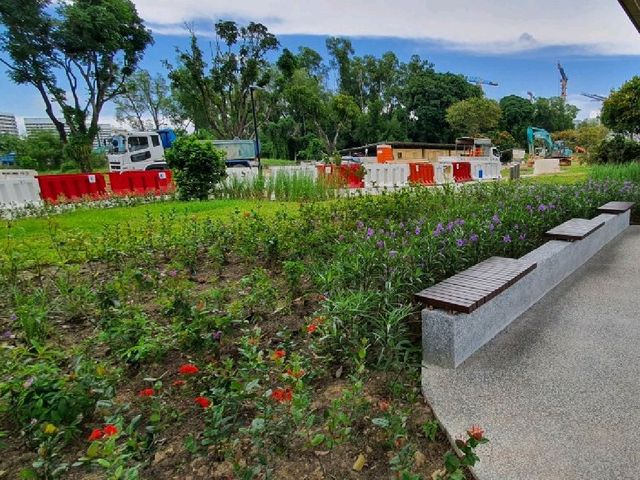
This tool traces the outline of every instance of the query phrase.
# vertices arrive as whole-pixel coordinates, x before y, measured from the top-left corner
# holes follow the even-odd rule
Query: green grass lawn
[[[267,167],[274,166],[294,166],[298,163],[292,160],[276,159],[261,159],[262,164]]]
[[[16,251],[20,253],[36,252],[42,259],[53,260],[56,251],[52,239],[55,232],[85,237],[86,242],[99,237],[104,230],[117,225],[140,224],[149,216],[156,216],[173,212],[177,213],[181,219],[196,217],[230,221],[237,215],[253,211],[268,215],[284,210],[295,211],[297,207],[296,202],[276,202],[253,200],[212,200],[187,202],[177,201],[158,202],[150,204],[109,208],[90,208],[38,218],[27,218],[11,221],[3,220],[0,224],[0,255],[9,251]]]
[[[579,165],[575,164],[567,167],[561,167],[561,172],[559,173],[541,175],[528,177],[522,180],[535,183],[552,184],[572,184],[587,180],[591,169],[588,165]],[[520,174],[523,175],[522,169]],[[531,173],[533,173],[533,169],[531,169]],[[529,172],[524,173],[528,174]]]

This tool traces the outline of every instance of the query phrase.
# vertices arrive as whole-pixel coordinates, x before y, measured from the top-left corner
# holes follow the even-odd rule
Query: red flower
[[[317,329],[317,325],[315,324],[309,324],[307,327],[307,333],[312,333],[316,331]]]
[[[185,385],[186,383],[186,381],[184,380],[175,380],[172,385],[175,387],[181,387]]]
[[[156,394],[153,388],[147,388],[142,390],[138,393],[138,396],[143,397],[151,397]]]
[[[116,426],[112,424],[107,424],[103,429],[103,433],[105,437],[109,437],[117,434],[118,430]]]
[[[305,371],[301,369],[297,370],[288,369],[286,373],[290,376],[298,379],[305,375]]]
[[[205,397],[200,396],[195,398],[195,402],[201,406],[204,409],[208,408],[211,404],[211,401]]]
[[[104,434],[102,430],[100,429],[94,429],[87,440],[92,441],[98,440],[102,438]]]
[[[467,435],[468,433],[469,437],[473,438],[478,441],[482,441],[485,432],[484,431],[479,425],[474,425],[468,430],[467,431]]]
[[[184,375],[190,375],[198,373],[199,371],[198,367],[192,364],[185,364],[179,367],[179,372]]]
[[[272,399],[280,403],[289,402],[292,400],[292,390],[289,388],[276,388],[271,395]]]
[[[272,360],[277,360],[282,358],[286,356],[286,354],[285,350],[279,349],[281,350],[276,350],[271,356]]]

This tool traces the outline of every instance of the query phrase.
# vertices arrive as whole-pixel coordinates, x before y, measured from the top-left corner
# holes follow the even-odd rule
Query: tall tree
[[[566,103],[564,99],[560,97],[541,98],[536,99],[534,105],[533,122],[533,126],[545,129],[550,132],[554,132],[573,128],[575,119],[579,110],[576,106]]]
[[[604,101],[601,116],[601,120],[604,125],[619,133],[636,134],[640,134],[640,76],[634,76],[631,80],[627,81],[618,91],[612,92],[608,98]]]
[[[5,55],[0,61],[7,66],[10,79],[19,84],[29,84],[38,90],[45,105],[45,111],[54,124],[62,143],[69,143],[68,153],[84,171],[90,169],[91,144],[98,131],[99,117],[104,104],[122,93],[126,81],[135,70],[144,51],[152,41],[152,37],[130,0],[83,0],[55,3],[50,0],[3,0],[0,4],[0,21],[5,30],[0,46]],[[71,133],[69,140],[65,131],[65,122]]]
[[[446,112],[446,119],[449,124],[457,135],[476,137],[489,134],[497,128],[500,120],[501,112],[499,104],[494,100],[476,97],[457,102],[449,107]]]
[[[481,88],[466,81],[464,77],[450,73],[437,73],[430,62],[424,61],[418,56],[413,56],[410,62],[401,67],[401,77],[400,84],[403,85],[399,95],[400,100],[406,112],[405,117],[409,138],[414,141],[437,142],[449,142],[454,140],[454,135],[446,121],[446,110],[456,102],[469,98],[482,96]]]
[[[198,43],[196,36],[192,33],[190,51],[180,51],[176,68],[170,67],[169,77],[177,100],[198,128],[207,128],[220,138],[230,138],[251,136],[253,132],[251,109],[250,86],[264,87],[269,83],[270,73],[270,66],[266,58],[267,53],[278,48],[278,40],[263,24],[251,22],[246,26],[239,26],[233,21],[220,21],[215,24],[216,39],[214,51],[209,61],[204,58],[204,54]],[[260,94],[256,100],[260,103]]]
[[[150,118],[156,130],[168,124],[173,113],[172,104],[169,87],[164,77],[159,74],[153,77],[144,69],[133,74],[126,83],[123,93],[115,99],[116,107],[116,116],[118,120],[126,122],[134,128],[141,130],[145,129],[145,119]]]
[[[516,95],[510,95],[502,98],[499,103],[502,113],[500,124],[501,129],[510,133],[517,145],[522,146],[526,145],[526,131],[527,127],[532,126],[533,122],[534,107],[532,103],[524,98]]]

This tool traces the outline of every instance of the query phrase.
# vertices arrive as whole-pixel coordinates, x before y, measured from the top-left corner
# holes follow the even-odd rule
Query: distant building
[[[53,122],[48,118],[24,118],[25,127],[27,136],[31,135],[38,132],[51,132],[57,134],[57,130]],[[102,123],[98,125],[99,130],[97,135],[93,142],[93,147],[96,148],[100,146],[105,146],[113,135],[113,128],[110,124]],[[68,134],[70,130],[65,124],[65,130]]]
[[[111,138],[114,134],[112,125],[110,124],[102,123],[98,125],[99,131],[94,140],[93,145],[94,148],[107,146]]]
[[[15,115],[7,113],[0,113],[0,134],[18,135],[18,130]]]
[[[386,148],[393,157],[388,160],[403,162],[409,162],[415,160],[425,160],[435,162],[441,156],[448,156],[455,152],[456,148],[456,144],[446,144],[419,142],[405,142],[394,141],[390,142],[381,142],[344,149],[339,151],[342,155],[376,158],[378,147]]]
[[[57,130],[54,124],[50,119],[45,117],[41,118],[33,118],[25,117],[24,122],[27,136],[31,136],[35,133],[44,132],[49,132],[57,134]],[[65,130],[68,132],[69,130],[67,126],[65,126]]]

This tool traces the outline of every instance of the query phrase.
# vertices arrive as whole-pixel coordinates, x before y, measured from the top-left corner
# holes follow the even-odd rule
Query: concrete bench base
[[[469,314],[456,314],[440,310],[422,310],[423,363],[454,369],[494,337],[562,281],[629,226],[630,210],[620,214],[601,214],[593,220],[604,221],[604,225],[587,237],[579,241],[571,242],[552,240],[522,257],[522,259],[537,262],[537,268],[500,294]]]

